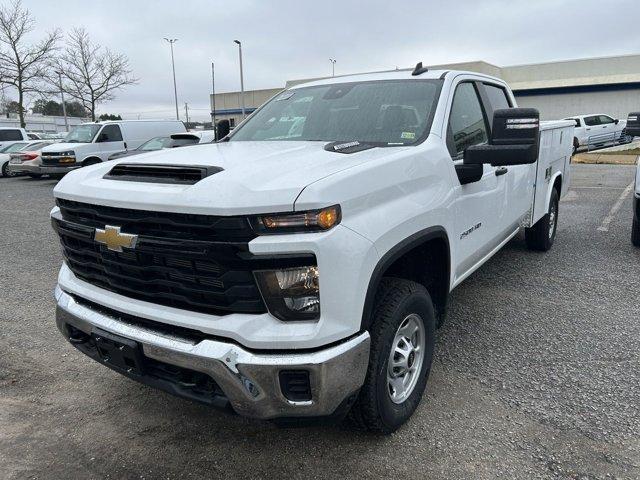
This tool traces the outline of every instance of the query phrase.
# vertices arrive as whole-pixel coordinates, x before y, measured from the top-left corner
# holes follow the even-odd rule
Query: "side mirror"
[[[98,139],[98,143],[107,142],[108,142],[109,138],[107,134],[105,133],[101,133]]]
[[[230,121],[225,119],[218,122],[216,126],[216,140],[218,141],[222,139],[228,135],[230,131]]]
[[[634,112],[628,114],[627,121],[625,128],[626,135],[633,136],[640,136],[640,112]]]
[[[538,159],[539,147],[539,110],[528,108],[497,109],[494,113],[491,136],[488,144],[476,145],[467,148],[464,153],[464,164],[490,164],[494,166],[505,166],[535,163]]]
[[[616,125],[619,124],[619,119],[615,119],[614,122]]]

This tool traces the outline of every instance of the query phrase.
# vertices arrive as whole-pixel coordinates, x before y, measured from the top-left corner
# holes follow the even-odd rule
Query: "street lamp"
[[[335,67],[336,59],[331,59],[330,57],[329,61],[331,62],[332,66],[332,77],[335,76]]]
[[[243,73],[242,50],[242,43],[238,40],[234,40],[234,43],[238,44],[239,52],[240,78],[241,86],[241,101],[242,115],[244,119],[246,116],[245,105],[244,90]]]
[[[67,114],[63,88],[61,76],[61,72],[57,70],[56,74],[57,73],[59,80],[59,84],[62,103],[63,114],[65,123],[65,128],[68,133],[69,131],[69,127]],[[56,130],[57,132],[57,127]]]
[[[174,89],[175,107],[176,115],[176,119],[179,120],[178,102],[177,97],[177,90],[176,83],[175,68],[174,57],[173,44],[179,39],[169,39],[165,37],[164,40],[168,42],[170,45],[173,76]]]

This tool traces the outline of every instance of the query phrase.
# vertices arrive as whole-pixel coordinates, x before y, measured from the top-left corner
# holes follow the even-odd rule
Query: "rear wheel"
[[[427,291],[422,285],[407,280],[387,277],[383,279],[377,293],[372,324],[370,328],[371,342],[369,364],[365,382],[350,413],[351,419],[362,428],[383,433],[391,433],[409,419],[419,404],[425,389],[431,366],[435,341],[436,320],[432,301]]]
[[[632,226],[632,244],[637,247],[640,247],[640,222],[634,217],[633,223]]]
[[[559,196],[558,192],[555,188],[552,190],[548,213],[544,216],[533,226],[525,230],[525,238],[527,246],[530,250],[543,251],[548,251],[552,246],[554,242],[556,234],[559,209]]]
[[[9,167],[9,163],[7,162],[2,165],[1,172],[3,177],[12,177],[16,176],[16,174],[10,171],[8,167]]]

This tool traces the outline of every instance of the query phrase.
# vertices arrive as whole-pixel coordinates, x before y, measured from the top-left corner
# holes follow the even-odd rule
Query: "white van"
[[[46,147],[42,151],[42,162],[41,173],[48,174],[63,174],[80,167],[107,161],[109,156],[114,153],[134,149],[153,137],[168,135],[178,132],[187,132],[183,122],[175,120],[171,121],[136,120],[134,121],[111,121],[81,124],[73,128],[62,142]]]

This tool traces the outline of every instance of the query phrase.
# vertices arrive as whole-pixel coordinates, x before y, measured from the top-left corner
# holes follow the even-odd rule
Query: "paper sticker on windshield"
[[[279,96],[277,97],[275,101],[280,101],[287,100],[292,97],[295,93],[296,92],[290,91],[286,92],[284,92]]]
[[[413,132],[402,132],[401,134],[401,138],[404,139],[415,139],[415,133]]]

